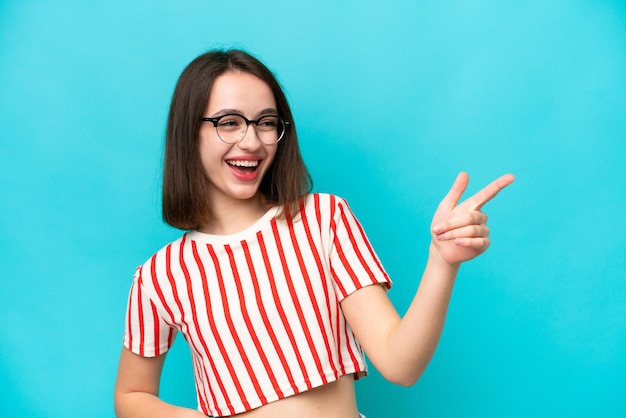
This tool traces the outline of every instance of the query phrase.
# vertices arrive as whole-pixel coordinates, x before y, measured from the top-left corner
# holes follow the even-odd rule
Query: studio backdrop
[[[358,217],[395,284],[389,295],[400,312],[405,311],[418,285],[427,255],[431,215],[460,170],[470,173],[469,195],[503,173],[515,173],[517,181],[486,206],[493,244],[487,253],[461,267],[440,346],[422,379],[410,389],[391,385],[370,367],[370,376],[357,382],[359,409],[369,417],[625,417],[626,409],[626,167],[626,4],[618,0],[444,1],[151,1],[5,0],[0,2],[0,410],[2,417],[113,417],[113,385],[121,346],[127,297],[135,267],[182,232],[164,226],[160,212],[160,173],[167,108],[179,73],[196,56],[212,48],[243,48],[258,56],[277,74],[292,106],[304,157],[314,179],[314,190],[344,196]],[[161,392],[165,400],[194,408],[196,403],[189,351],[180,337],[166,361]]]

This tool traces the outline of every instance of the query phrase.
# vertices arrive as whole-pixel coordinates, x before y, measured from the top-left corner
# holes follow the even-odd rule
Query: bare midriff
[[[359,416],[357,408],[354,384],[354,378],[351,374],[341,377],[336,381],[268,404],[250,411],[233,416],[239,418],[264,418],[287,417],[310,418],[355,418]]]

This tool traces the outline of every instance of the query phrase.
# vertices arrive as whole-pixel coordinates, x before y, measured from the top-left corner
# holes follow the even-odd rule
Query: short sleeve
[[[331,223],[331,233],[332,239],[330,251],[330,266],[336,292],[340,301],[355,291],[365,286],[375,284],[384,284],[388,290],[391,286],[391,281],[367,237],[361,225],[350,209],[345,200],[338,198],[333,208]]]
[[[129,295],[125,323],[125,329],[123,343],[125,347],[136,354],[146,357],[155,357],[168,351],[172,344],[177,330],[171,326],[163,319],[154,303],[147,294],[142,284],[142,269],[140,266],[135,273]]]

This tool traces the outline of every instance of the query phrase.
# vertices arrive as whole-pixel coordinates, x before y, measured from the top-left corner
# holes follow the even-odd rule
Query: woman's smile
[[[226,163],[230,168],[234,176],[238,179],[242,181],[250,181],[255,180],[258,174],[258,170],[262,159],[258,158],[238,158],[236,159],[227,159]]]

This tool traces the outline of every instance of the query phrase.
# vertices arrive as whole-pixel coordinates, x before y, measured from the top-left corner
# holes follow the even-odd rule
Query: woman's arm
[[[353,293],[341,302],[341,307],[346,319],[369,358],[380,373],[387,379],[395,383],[408,386],[417,381],[430,361],[441,335],[455,279],[461,262],[469,260],[483,253],[489,245],[489,230],[486,225],[487,217],[479,210],[500,191],[514,180],[513,175],[504,175],[461,204],[457,205],[468,184],[467,174],[461,173],[435,213],[431,230],[432,239],[427,264],[417,292],[408,310],[401,319],[381,286],[368,286]]]
[[[160,377],[166,354],[155,357],[142,357],[123,347],[120,358],[114,396],[115,413],[117,418],[157,418],[161,417],[192,418],[207,418],[203,414],[195,410],[175,406],[162,401],[158,398]]]

